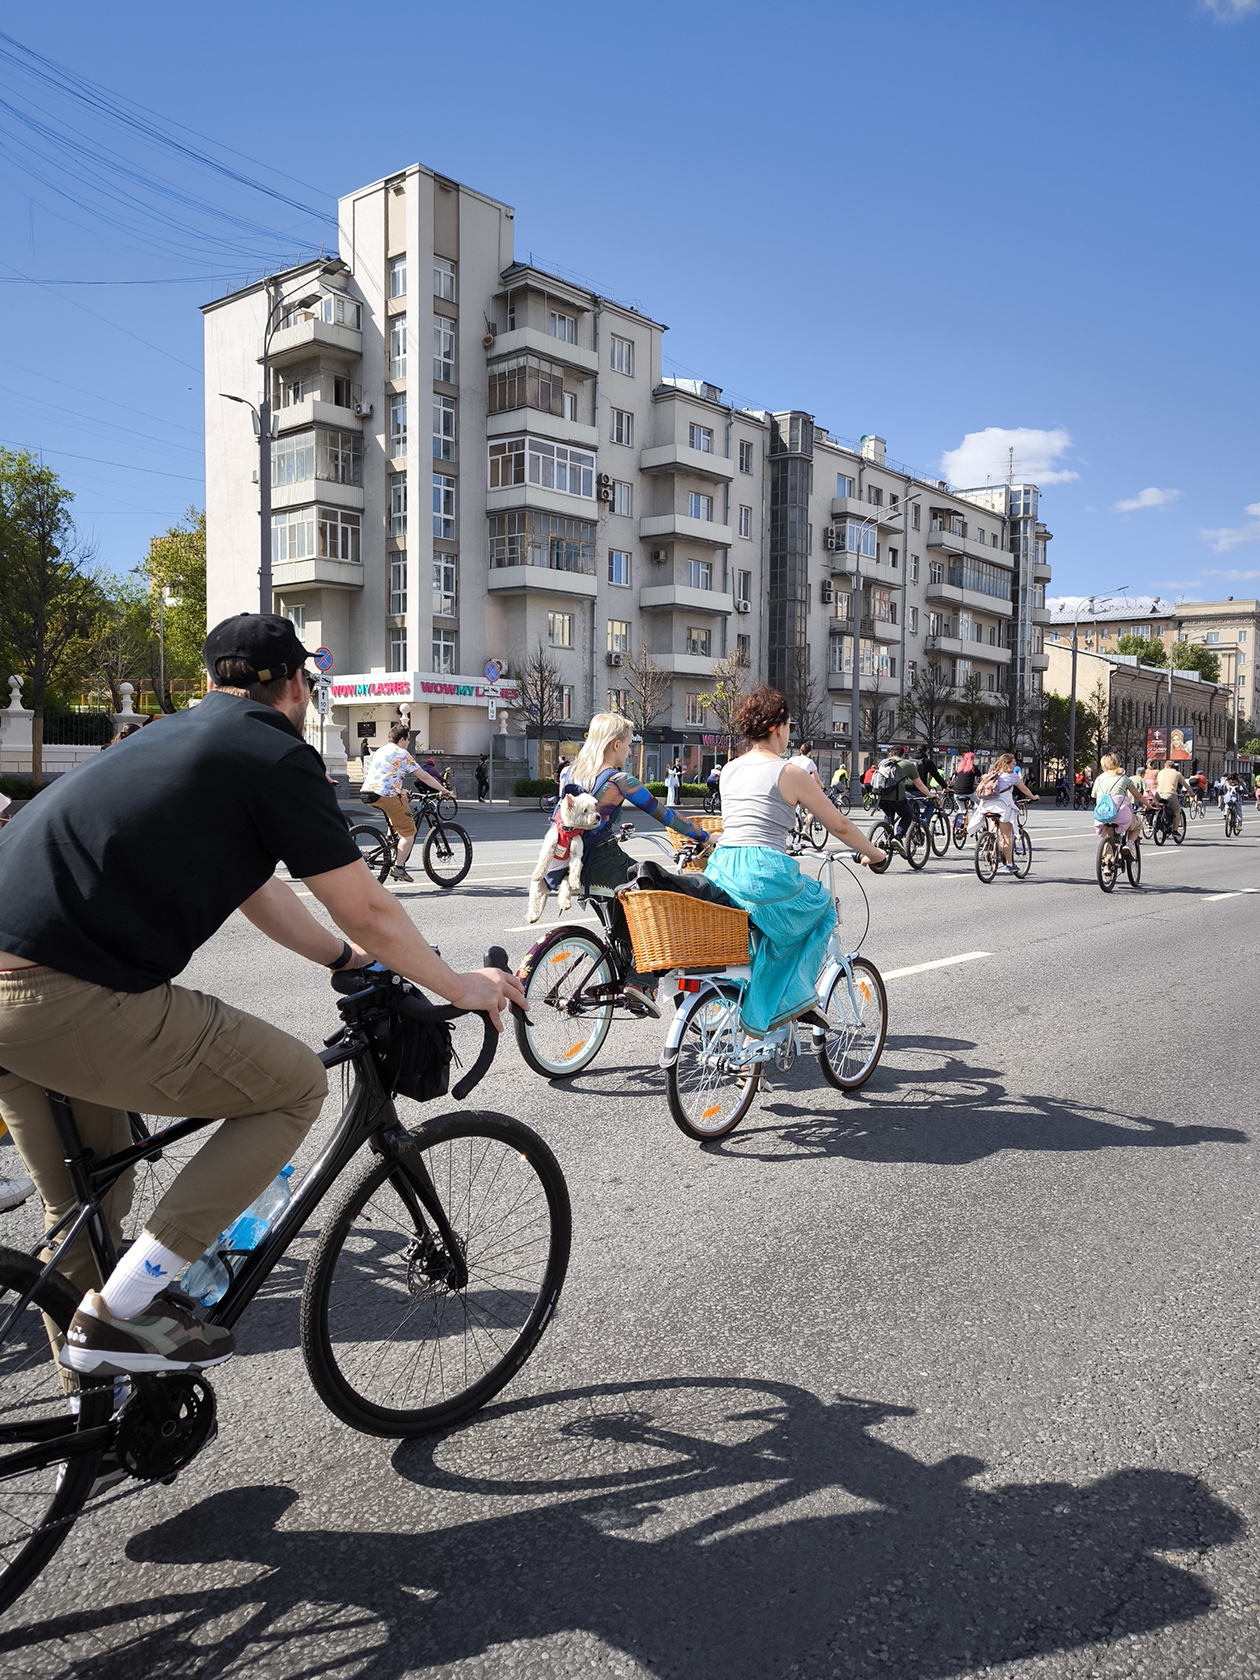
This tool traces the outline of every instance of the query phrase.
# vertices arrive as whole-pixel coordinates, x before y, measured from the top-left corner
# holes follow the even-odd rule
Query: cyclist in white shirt
[[[403,787],[404,779],[409,774],[441,795],[446,792],[444,785],[422,767],[409,753],[410,732],[406,724],[396,724],[390,727],[390,744],[374,753],[365,768],[360,797],[384,814],[398,841],[397,860],[391,871],[392,878],[403,881],[413,879],[405,867],[416,837],[416,827]]]
[[[817,783],[821,784],[820,776],[816,762],[812,758],[812,743],[803,742],[797,753],[787,761],[790,766],[804,770]]]

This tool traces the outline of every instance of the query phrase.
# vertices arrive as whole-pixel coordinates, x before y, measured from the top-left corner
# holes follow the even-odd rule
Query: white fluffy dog
[[[573,889],[580,888],[584,847],[583,832],[597,828],[601,820],[597,800],[592,794],[564,794],[554,807],[553,818],[531,878],[527,923],[532,924],[539,919],[545,906],[549,889],[544,876],[558,866],[567,864],[567,871],[557,891],[558,910],[562,915],[570,906]]]

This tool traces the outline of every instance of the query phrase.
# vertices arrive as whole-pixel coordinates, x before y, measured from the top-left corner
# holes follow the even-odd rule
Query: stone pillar
[[[121,712],[111,715],[115,733],[128,724],[135,724],[141,721],[132,706],[132,696],[135,691],[133,685],[125,681],[119,686],[123,698]]]
[[[21,703],[22,678],[14,674],[9,680],[10,700],[9,707],[0,712],[0,772],[12,774],[30,774],[32,767],[32,712],[24,709]]]

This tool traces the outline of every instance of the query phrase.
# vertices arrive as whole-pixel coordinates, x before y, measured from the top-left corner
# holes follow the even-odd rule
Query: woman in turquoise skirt
[[[724,766],[720,780],[724,829],[705,874],[745,911],[761,936],[752,959],[752,977],[741,1007],[742,1025],[757,1037],[816,1006],[815,985],[835,919],[833,902],[821,883],[801,872],[798,862],[786,853],[797,804],[824,824],[830,833],[871,863],[881,863],[885,855],[830,803],[818,782],[803,769],[784,762],[791,726],[788,706],[779,691],[761,685],[744,698],[734,717],[735,728],[751,743],[748,752]]]

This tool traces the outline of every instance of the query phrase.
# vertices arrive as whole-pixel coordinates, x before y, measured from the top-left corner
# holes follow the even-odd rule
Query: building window
[[[320,507],[317,513],[317,551],[320,556],[354,562],[360,562],[360,543],[361,515],[343,510]]]
[[[1239,630],[1237,633],[1237,639],[1240,644],[1245,644],[1247,641],[1247,630]]]
[[[688,626],[686,630],[686,650],[688,654],[704,657],[711,657],[712,642],[712,630],[706,627]]]
[[[607,711],[626,715],[629,708],[629,692],[624,689],[607,689]]]
[[[332,379],[332,401],[334,406],[352,409],[358,404],[361,389],[347,377],[335,376]]]
[[[888,564],[893,568],[897,568],[899,563],[899,550],[890,546],[888,550]]]
[[[919,578],[920,556],[911,554],[908,558],[908,574],[910,582],[918,582]]]
[[[833,527],[832,547],[836,551],[854,553],[873,559],[877,557],[877,542],[874,526],[854,518],[842,519]]]
[[[279,387],[280,394],[279,407],[286,408],[300,404],[313,394],[316,382],[307,377],[286,380],[281,380]]]
[[[612,549],[608,551],[608,582],[612,585],[630,587],[630,565],[631,557],[629,552]]]
[[[432,480],[433,500],[432,508],[433,516],[432,536],[445,540],[455,540],[456,479],[435,473]]]
[[[551,311],[549,317],[549,332],[552,337],[569,344],[575,343],[575,318],[565,314]]]
[[[633,490],[631,484],[621,481],[614,481],[613,488],[612,513],[623,516],[632,516],[633,508]]]
[[[527,509],[489,516],[489,553],[491,568],[527,565],[594,575],[597,525],[593,522]]]
[[[610,366],[612,370],[633,377],[634,367],[634,345],[633,341],[613,335],[610,344]]]
[[[920,529],[920,503],[916,500],[911,507],[911,528],[917,531]]]
[[[876,507],[881,507],[883,504],[883,489],[877,486],[871,485],[868,489],[867,495],[868,503]]]
[[[573,617],[572,613],[548,612],[548,636],[549,644],[554,647],[568,648],[572,647]]]
[[[435,628],[432,633],[432,668],[436,674],[455,674],[456,668],[455,631]]]
[[[564,413],[563,373],[561,369],[536,357],[525,356],[498,365],[489,372],[488,409],[491,414],[526,407],[559,416]]]
[[[610,442],[629,446],[633,446],[633,414],[613,407],[611,414]]]
[[[314,479],[358,486],[362,483],[362,439],[359,433],[317,428],[309,431],[289,434],[272,442],[272,487],[279,487]]]
[[[356,331],[361,329],[361,305],[345,293],[327,289],[312,314],[325,323],[348,327]],[[311,318],[303,312],[291,312],[281,319],[284,325],[292,325],[298,318]]]
[[[700,694],[696,693],[686,693],[684,699],[684,712],[686,724],[694,726],[703,723],[704,709]]]
[[[844,474],[837,474],[836,483],[836,498],[843,498],[853,497],[855,493],[855,482],[853,478]]]
[[[456,404],[454,399],[442,396],[434,396],[432,416],[433,424],[433,458],[451,461],[455,459],[456,419]]]
[[[490,488],[504,488],[527,482],[587,499],[595,499],[595,456],[587,452],[533,438],[522,438],[491,441],[488,447]]]
[[[965,683],[972,673],[972,662],[968,659],[955,659],[953,663],[953,683],[956,688],[961,688]]]
[[[405,455],[407,447],[407,408],[405,395],[394,395],[389,398],[389,441],[390,457],[396,459]]]
[[[388,611],[390,616],[402,616],[408,611],[408,563],[406,551],[392,553],[389,557],[389,582]]]
[[[736,634],[736,661],[739,666],[747,668],[751,663],[751,636],[747,634]]]
[[[432,609],[433,615],[452,618],[457,616],[457,563],[455,557],[447,554],[435,554],[432,564],[433,570],[433,588]]]
[[[342,510],[308,507],[276,512],[272,518],[272,542],[273,564],[319,557],[359,562],[361,515]]]
[[[942,563],[933,561],[929,561],[929,584],[942,584],[944,581],[944,568]]]
[[[738,533],[741,538],[750,538],[752,534],[752,510],[750,506],[740,505],[738,517]]]
[[[390,535],[396,537],[404,537],[407,533],[407,478],[404,472],[390,477]]]
[[[389,324],[389,378],[394,379],[406,378],[407,368],[407,317],[405,313],[391,317]]]
[[[713,496],[690,492],[688,496],[688,517],[705,522],[712,522]]]
[[[1205,644],[1215,644],[1219,642],[1219,631],[1207,631],[1204,636],[1204,640]]]
[[[433,296],[454,303],[456,295],[455,281],[456,277],[456,267],[455,262],[437,256],[433,257]]]
[[[455,382],[455,324],[442,316],[435,316],[433,320],[433,379],[450,384]]]
[[[401,672],[407,669],[407,632],[405,627],[391,627],[388,632],[388,671],[393,672]]]
[[[752,586],[752,574],[750,570],[741,570],[736,573],[737,581],[737,600],[742,603],[747,604],[751,603]]]
[[[711,562],[692,559],[688,559],[687,564],[687,587],[695,589],[708,591],[712,589],[712,577],[713,567]]]
[[[753,471],[753,445],[751,441],[741,440],[739,444],[739,471],[750,475]]]
[[[576,422],[577,418],[576,409],[576,393],[562,392],[563,416],[566,420]]]
[[[304,605],[294,604],[283,608],[283,615],[293,624],[295,632],[300,637],[305,633],[306,623],[306,609]]]
[[[918,608],[914,606],[907,606],[907,628],[910,634],[917,634],[918,628]]]
[[[607,651],[611,653],[619,653],[623,654],[629,651],[630,625],[629,621],[624,621],[609,619],[607,623]]]
[[[573,714],[574,689],[572,685],[558,685],[555,691],[557,718],[563,721],[572,720]]]
[[[927,616],[926,632],[929,637],[936,637],[943,634],[942,615],[935,611],[928,611]]]
[[[698,452],[711,454],[713,450],[713,429],[694,424],[690,424],[689,429],[689,447]]]
[[[407,259],[405,254],[390,259],[388,264],[389,294],[391,298],[405,297],[407,290]]]
[[[888,589],[872,587],[867,590],[864,615],[882,623],[897,623],[895,592]]]

